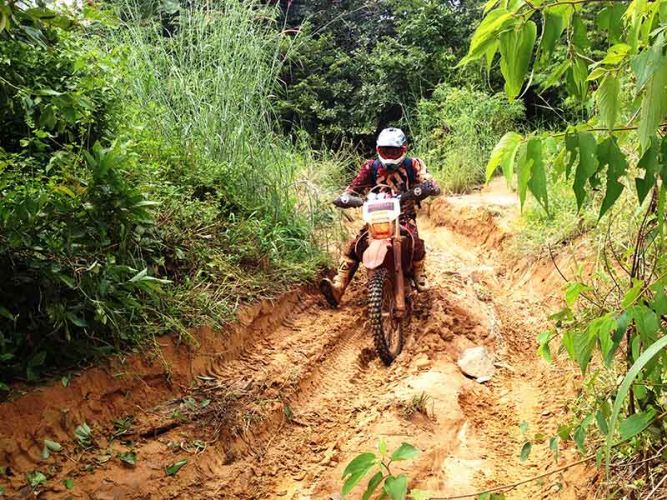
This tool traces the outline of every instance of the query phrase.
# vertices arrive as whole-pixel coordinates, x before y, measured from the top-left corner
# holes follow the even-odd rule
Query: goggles
[[[401,158],[407,151],[407,147],[378,146],[376,149],[378,154],[385,159],[393,160]]]

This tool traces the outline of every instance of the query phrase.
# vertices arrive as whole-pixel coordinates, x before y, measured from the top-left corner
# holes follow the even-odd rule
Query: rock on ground
[[[494,356],[486,347],[475,347],[466,349],[459,358],[458,365],[462,372],[468,376],[475,378],[481,383],[490,380],[495,373]]]

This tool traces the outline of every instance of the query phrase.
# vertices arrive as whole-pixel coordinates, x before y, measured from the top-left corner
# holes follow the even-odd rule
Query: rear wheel
[[[393,283],[389,271],[383,267],[374,271],[369,280],[369,296],[368,307],[372,333],[377,353],[386,366],[390,365],[403,348],[403,321],[396,317],[396,307]]]

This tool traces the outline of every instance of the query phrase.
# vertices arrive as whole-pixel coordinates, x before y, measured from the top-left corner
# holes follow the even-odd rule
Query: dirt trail
[[[498,183],[481,193],[435,201],[420,222],[420,231],[427,244],[432,290],[419,297],[409,339],[401,356],[388,369],[374,356],[366,326],[364,276],[360,273],[339,310],[330,310],[312,290],[304,289],[242,311],[239,325],[222,334],[200,331],[200,349],[192,350],[166,343],[164,352],[173,374],[165,380],[161,363],[148,366],[136,359],[83,373],[68,387],[55,384],[0,405],[0,464],[9,468],[0,482],[11,496],[32,496],[24,474],[39,470],[50,479],[38,488],[45,498],[327,498],[339,492],[344,465],[359,452],[373,450],[381,436],[391,448],[405,441],[424,451],[419,458],[401,468],[413,479],[410,486],[437,492],[438,497],[466,494],[528,478],[577,458],[571,450],[563,449],[558,462],[553,462],[546,443],[538,445],[526,463],[518,461],[523,439],[518,425],[526,420],[530,433],[553,433],[562,418],[576,377],[566,366],[549,366],[535,358],[535,338],[553,304],[546,294],[559,285],[548,263],[538,261],[532,274],[520,263],[504,263],[501,247],[510,234],[509,223],[516,215],[516,198]],[[592,496],[585,469],[572,469],[510,491],[507,498],[587,498]],[[483,386],[461,374],[455,362],[465,348],[484,344],[496,353],[498,373]],[[92,427],[92,444],[86,451],[75,444],[73,428],[85,421]],[[44,438],[60,441],[64,449],[43,460],[40,455]],[[164,467],[187,459],[187,463],[173,476],[166,475]],[[127,465],[118,454],[136,452],[136,466]],[[426,411],[417,411],[412,401],[423,394]],[[71,477],[75,486],[68,491],[62,481]]]

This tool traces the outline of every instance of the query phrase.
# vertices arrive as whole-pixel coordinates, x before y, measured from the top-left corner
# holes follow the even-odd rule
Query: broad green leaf
[[[568,160],[566,164],[565,170],[566,178],[569,179],[572,169],[578,157],[578,142],[579,144],[578,133],[568,130],[565,135],[565,149],[567,152]]]
[[[549,447],[551,451],[554,458],[555,459],[557,459],[559,454],[559,449],[558,444],[559,440],[559,436],[553,436],[555,437],[551,437],[549,443]]]
[[[559,438],[563,441],[567,441],[571,439],[571,427],[567,425],[562,425],[558,427],[557,432]]]
[[[384,491],[388,494],[391,500],[404,500],[407,494],[408,483],[408,479],[406,475],[402,474],[398,476],[391,476],[387,477],[384,483],[383,487]]]
[[[660,169],[659,154],[659,144],[656,137],[650,137],[650,145],[644,152],[637,165],[638,168],[644,170],[643,178],[636,178],[635,181],[639,202],[642,203],[655,184],[656,176]]]
[[[603,329],[598,330],[598,340],[600,345],[600,349],[606,366],[610,368],[613,364],[613,358],[620,344],[619,342],[615,342],[614,338],[611,334],[611,330]]]
[[[591,334],[596,335],[605,363],[610,367],[615,352],[618,347],[618,343],[615,343],[612,337],[612,332],[614,332],[618,326],[614,316],[610,313],[596,319],[592,321],[589,327]]]
[[[522,447],[520,454],[520,459],[522,462],[526,461],[529,457],[532,450],[532,445],[530,441],[526,441]]]
[[[565,300],[568,307],[572,308],[582,294],[591,290],[591,287],[579,282],[573,282],[568,284],[566,288],[565,295]]]
[[[486,62],[486,69],[487,75],[490,75],[491,69],[492,69],[493,61],[498,50],[499,42],[495,40],[491,43],[490,43],[484,53],[484,57]]]
[[[598,427],[600,431],[603,435],[607,435],[608,431],[608,427],[607,422],[604,415],[601,411],[597,411],[596,416],[596,422]]]
[[[132,466],[136,465],[137,461],[137,457],[136,452],[130,451],[126,452],[122,452],[118,454],[118,458],[123,462]]]
[[[609,5],[600,10],[596,18],[597,26],[608,34],[608,39],[610,43],[617,43],[621,37],[623,29],[623,17],[626,7],[623,3],[616,3],[615,4]]]
[[[623,309],[628,309],[636,300],[639,296],[644,286],[643,280],[638,280],[633,280],[633,285],[624,295],[621,305]]]
[[[568,330],[563,334],[562,339],[562,345],[565,349],[569,357],[574,360],[575,358],[574,335],[575,337],[574,331]]]
[[[479,59],[484,56],[489,46],[495,42],[497,37],[498,33],[512,24],[516,23],[517,19],[507,10],[503,8],[498,8],[489,12],[481,22],[473,34],[471,40],[467,55],[461,60],[457,66],[459,67]]]
[[[598,64],[610,66],[617,66],[621,62],[627,57],[631,50],[630,45],[623,43],[619,43],[610,47],[607,52],[605,56]]]
[[[582,454],[586,452],[585,442],[586,436],[586,430],[584,426],[581,425],[576,428],[573,438],[578,449]]]
[[[64,481],[63,479],[63,484],[67,490],[70,490],[74,488],[74,481],[71,479],[65,479]]]
[[[592,352],[597,342],[597,331],[593,329],[589,326],[585,331],[574,334],[573,342],[575,358],[581,369],[582,373],[585,373],[588,365],[592,356]]]
[[[84,423],[76,427],[75,432],[75,436],[82,447],[90,447],[92,443],[92,431],[90,427],[84,421]]]
[[[528,188],[536,199],[548,213],[548,204],[547,183],[542,150],[542,140],[535,137],[528,141],[526,154],[530,162],[530,178],[528,182]]]
[[[600,67],[599,66],[597,67],[591,71],[587,78],[587,81],[592,81],[597,80],[602,77],[609,74],[609,72],[606,68]]]
[[[566,75],[566,85],[568,92],[582,102],[586,98],[589,83],[588,78],[589,74],[588,70],[588,66],[585,60],[581,57],[577,57],[569,64]]]
[[[60,443],[48,439],[44,439],[44,445],[42,454],[42,458],[46,460],[49,458],[51,452],[58,452],[62,450],[62,447]]]
[[[517,185],[521,208],[523,208],[525,201],[528,187],[528,183],[530,179],[532,165],[527,155],[527,142],[522,142],[519,146],[517,153]]]
[[[413,500],[428,500],[436,496],[438,494],[431,491],[418,489],[411,489],[407,497]]]
[[[619,180],[627,172],[628,163],[623,153],[620,149],[618,145],[615,137],[609,137],[598,146],[597,154],[599,165],[599,171],[607,165],[607,171],[606,192],[600,209],[599,218],[601,218],[615,203],[624,189],[624,185]]]
[[[650,147],[656,131],[667,114],[667,56],[663,55],[659,60],[655,73],[648,79],[643,99],[641,105],[640,119],[638,132],[643,152]]]
[[[624,405],[625,400],[635,379],[639,376],[643,369],[656,355],[661,354],[663,350],[667,348],[667,335],[658,340],[644,351],[638,359],[632,365],[625,376],[620,385],[612,407],[612,411],[609,423],[609,427],[610,431],[607,437],[605,449],[606,459],[606,468],[607,478],[609,475],[609,468],[611,457],[611,449],[613,445],[613,440],[614,430],[618,421],[619,415]],[[626,423],[626,431],[628,430]]]
[[[667,295],[665,292],[664,286],[658,284],[655,288],[655,295],[653,301],[652,307],[656,313],[660,316],[667,315]]]
[[[590,46],[589,35],[588,31],[584,22],[580,14],[574,14],[572,21],[572,30],[571,41],[576,48],[581,49],[585,49]]]
[[[636,85],[636,91],[638,95],[660,67],[663,61],[663,53],[662,48],[664,44],[664,40],[659,39],[648,49],[644,50],[630,59],[630,65],[635,75]]]
[[[552,331],[543,331],[537,336],[538,348],[538,354],[550,364],[553,360],[550,349],[550,342],[553,337]]]
[[[488,1],[484,4],[483,11],[483,15],[486,15],[492,8],[496,6],[499,0],[486,0]]]
[[[506,500],[504,493],[487,492],[483,492],[485,493],[482,493],[477,496],[477,500]]]
[[[564,5],[549,7],[543,10],[543,30],[540,45],[540,59],[542,63],[546,62],[549,58],[569,21],[569,14],[572,10],[570,6]]]
[[[27,478],[29,485],[33,488],[43,485],[47,480],[46,476],[42,472],[38,471],[32,471],[27,474]]]
[[[499,48],[501,56],[500,66],[501,72],[505,80],[505,91],[510,101],[512,101],[519,95],[529,68],[532,57],[537,32],[537,28],[534,22],[529,20],[522,25],[515,28],[507,30],[500,34],[499,41]]]
[[[372,476],[363,495],[362,500],[369,500],[374,492],[382,481],[383,475],[381,471],[379,471],[374,475]]]
[[[165,467],[165,472],[167,476],[172,476],[178,473],[179,470],[188,463],[188,459],[184,459],[176,462]]]
[[[46,439],[44,439],[44,443],[45,447],[54,452],[58,452],[62,450],[62,445],[59,443],[52,440]]]
[[[377,463],[377,459],[375,454],[367,452],[368,453],[363,453],[354,458],[346,467],[343,473],[342,477],[345,481],[342,490],[343,495],[345,495],[351,491],[359,482]]]
[[[642,304],[634,307],[633,306],[631,315],[635,321],[636,328],[641,338],[644,345],[650,345],[657,340],[657,333],[660,327],[660,325],[658,317],[654,311],[646,306]]]
[[[579,154],[579,163],[576,169],[573,188],[577,202],[578,209],[581,209],[586,196],[586,189],[585,185],[597,170],[598,163],[596,154],[597,150],[597,144],[595,138],[591,132],[577,132],[577,142]]]
[[[607,74],[601,83],[596,93],[596,97],[599,111],[600,119],[602,125],[609,129],[613,129],[618,115],[619,107],[620,84],[618,78],[612,74]]]
[[[402,443],[399,448],[394,451],[390,457],[392,461],[396,461],[409,460],[415,458],[420,454],[420,450],[408,443]]]
[[[386,441],[382,438],[380,438],[378,442],[378,450],[380,454],[380,455],[385,456],[387,453],[387,445]]]
[[[652,408],[644,412],[636,413],[625,419],[620,424],[619,429],[621,440],[624,441],[631,438],[640,433],[648,427],[655,418],[656,414],[656,410]]]
[[[540,85],[540,89],[542,92],[552,87],[558,86],[562,83],[562,78],[570,68],[572,63],[571,60],[567,59],[554,67],[546,78],[542,82]]]
[[[491,153],[486,169],[486,181],[488,182],[492,177],[496,169],[500,166],[502,166],[503,173],[508,183],[512,180],[513,174],[512,170],[517,149],[522,138],[520,134],[510,131],[505,134],[495,146]]]

